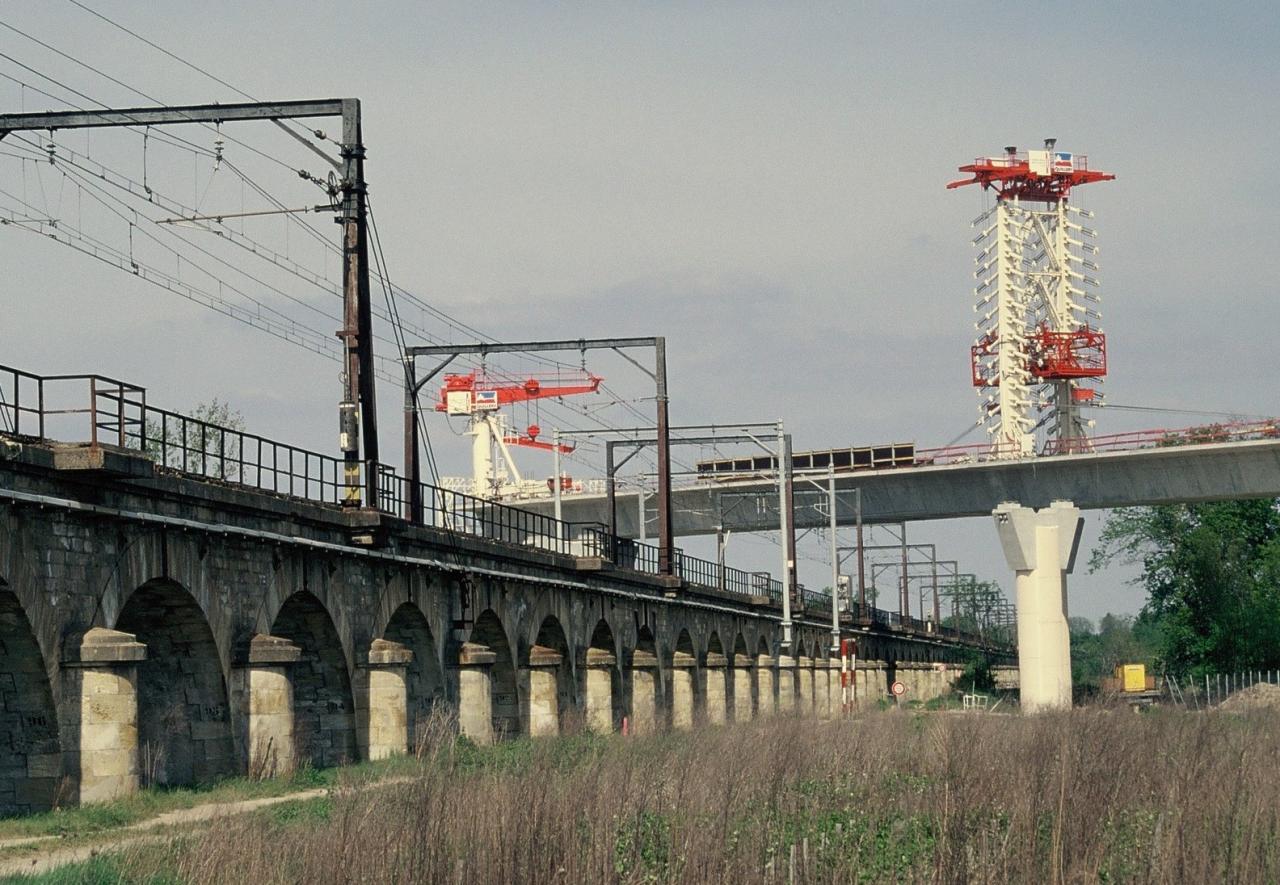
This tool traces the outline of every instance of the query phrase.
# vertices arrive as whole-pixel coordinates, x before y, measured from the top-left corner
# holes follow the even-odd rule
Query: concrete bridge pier
[[[657,657],[652,652],[636,649],[632,655],[631,678],[631,728],[633,733],[639,735],[653,734],[657,729],[657,693],[659,672]]]
[[[232,704],[237,712],[236,749],[241,771],[255,778],[268,778],[292,772],[295,766],[294,701],[289,668],[301,659],[301,649],[285,638],[265,634],[254,634],[240,661],[232,662],[230,693]]]
[[[460,733],[480,745],[489,745],[494,742],[495,736],[493,719],[492,668],[498,656],[488,647],[474,643],[463,643],[459,653],[458,681],[459,689],[458,724]]]
[[[707,652],[704,669],[706,682],[704,694],[704,710],[706,721],[713,725],[725,724],[727,717],[727,690],[726,679],[727,657],[717,652]]]
[[[64,749],[65,771],[79,773],[75,778],[76,798],[82,803],[106,801],[135,792],[139,786],[138,699],[137,667],[146,658],[146,648],[130,634],[98,627],[88,630],[79,641],[70,645],[62,663],[64,719],[71,727]]]
[[[755,715],[753,695],[753,660],[747,655],[738,653],[733,656],[733,665],[729,672],[732,683],[733,713],[733,721],[738,722],[750,721]]]
[[[531,737],[554,736],[560,734],[559,671],[563,663],[563,655],[551,648],[535,645],[529,651],[529,666],[523,672],[524,694],[527,699],[527,722],[526,733]]]
[[[367,697],[367,721],[361,736],[363,758],[374,760],[407,753],[409,748],[408,696],[407,676],[408,669],[413,660],[413,652],[401,644],[384,639],[375,639],[370,648],[365,676]]]
[[[1083,524],[1079,509],[1067,501],[1056,501],[1037,511],[1012,502],[1002,503],[993,513],[1002,548],[1009,565],[1015,572],[1020,698],[1023,711],[1033,712],[1071,707],[1072,695],[1066,577],[1073,569]]]
[[[760,654],[757,658],[756,672],[757,692],[757,716],[764,717],[773,715],[777,711],[776,692],[775,687],[776,663],[773,657],[767,654]]]
[[[693,727],[695,714],[695,693],[696,659],[688,653],[678,651],[673,654],[671,674],[671,701],[671,724],[673,729],[683,730]]]
[[[613,673],[617,660],[614,655],[602,649],[592,647],[587,649],[585,661],[585,703],[586,727],[592,731],[603,734],[611,733],[614,729],[613,712]]]

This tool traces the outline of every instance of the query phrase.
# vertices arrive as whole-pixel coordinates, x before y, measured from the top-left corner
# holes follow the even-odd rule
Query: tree
[[[163,413],[158,417],[147,417],[144,451],[162,466],[219,479],[239,480],[241,473],[242,433],[246,426],[242,414],[227,403],[215,398],[206,403],[202,403],[186,416]]]
[[[1138,622],[1154,634],[1158,661],[1178,676],[1280,667],[1280,500],[1267,499],[1135,508],[1114,511],[1107,519],[1098,548],[1094,550],[1089,568],[1094,572],[1116,561],[1142,565],[1142,573],[1135,583],[1144,587],[1148,596]]]
[[[1089,619],[1073,617],[1069,619],[1073,684],[1087,691],[1099,687],[1103,678],[1112,675],[1117,665],[1129,663],[1153,664],[1156,650],[1151,630],[1142,619],[1107,613],[1099,622],[1096,631]]]

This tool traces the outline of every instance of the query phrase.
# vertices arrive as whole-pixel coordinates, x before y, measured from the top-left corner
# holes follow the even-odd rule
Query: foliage
[[[242,449],[240,434],[245,428],[244,415],[216,397],[206,403],[201,403],[187,415],[175,417],[167,415],[162,418],[149,418],[146,422],[146,440],[143,450],[161,465],[219,479],[236,480],[240,478],[240,464]]]
[[[1069,620],[1073,685],[1087,689],[1098,689],[1103,678],[1112,675],[1117,665],[1128,663],[1153,664],[1155,659],[1158,636],[1148,621],[1123,615],[1106,614],[1100,621],[1096,629],[1088,619],[1074,617]]]
[[[993,662],[990,656],[983,652],[975,649],[967,652],[964,661],[964,669],[956,684],[957,689],[970,692],[987,693],[993,693],[997,690],[992,670]]]
[[[1205,673],[1280,668],[1280,500],[1268,499],[1121,509],[1108,516],[1090,570],[1098,570],[1116,561],[1142,565],[1142,573],[1136,582],[1145,588],[1148,597],[1139,620],[1156,635],[1157,660],[1175,674],[1197,676]]]

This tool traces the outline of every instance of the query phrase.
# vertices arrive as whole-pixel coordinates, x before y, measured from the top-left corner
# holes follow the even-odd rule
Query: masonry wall
[[[15,451],[5,443],[0,450],[0,811],[47,807],[58,796],[73,802],[97,775],[79,749],[78,685],[130,685],[136,710],[133,727],[139,756],[133,776],[141,783],[192,784],[246,771],[272,773],[306,761],[325,766],[363,758],[373,740],[383,753],[414,746],[415,732],[436,711],[457,712],[463,676],[458,663],[463,646],[472,646],[477,667],[468,680],[487,689],[491,737],[527,731],[532,714],[520,686],[533,678],[555,687],[541,696],[543,724],[586,713],[590,667],[595,667],[596,727],[618,727],[634,718],[635,685],[643,683],[652,696],[654,726],[696,720],[706,714],[709,653],[723,681],[726,648],[776,669],[758,683],[775,687],[779,634],[778,613],[733,597],[670,595],[660,580],[529,549],[393,526],[359,527],[360,517],[302,502],[168,476],[133,480],[58,471],[38,448]],[[67,639],[105,630],[115,659],[78,660]],[[799,616],[795,642],[814,649],[829,641],[829,624]],[[374,551],[352,547],[353,526],[389,533],[387,542]],[[711,692],[716,718],[725,718],[742,690]],[[916,653],[945,658],[952,650],[922,643]],[[403,695],[404,711],[370,709]],[[637,678],[638,649],[654,666]],[[378,661],[369,657],[376,641],[385,643]],[[79,676],[64,679],[74,657]],[[475,570],[465,582],[456,563]],[[373,667],[392,668],[371,678]]]

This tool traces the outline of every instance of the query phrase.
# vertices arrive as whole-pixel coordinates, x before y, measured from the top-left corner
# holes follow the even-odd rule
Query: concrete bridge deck
[[[837,521],[848,526],[856,520],[855,489],[861,489],[863,522],[882,523],[987,516],[1003,502],[1012,501],[1040,509],[1059,499],[1073,501],[1081,510],[1260,497],[1280,497],[1280,438],[1138,449],[865,471],[837,474]],[[714,534],[718,527],[737,532],[777,530],[778,524],[776,480],[765,479],[706,481],[672,490],[675,534],[681,536]],[[797,476],[795,484],[795,516],[797,528],[827,526],[826,492],[810,487]],[[608,522],[603,495],[566,495],[561,503],[564,520]],[[634,491],[617,494],[617,534],[627,538],[641,537],[639,501]],[[520,503],[533,513],[552,513],[552,502]],[[648,497],[645,520],[650,535],[656,519],[653,500]],[[825,487],[825,472],[811,477]]]
[[[140,452],[0,436],[0,747],[0,813],[46,808],[54,801],[96,801],[129,792],[142,784],[187,784],[233,774],[272,775],[306,761],[325,765],[407,751],[424,719],[442,710],[478,742],[513,734],[554,734],[570,716],[595,729],[685,727],[697,719],[720,722],[793,710],[829,715],[840,705],[839,667],[830,656],[830,610],[798,611],[792,648],[780,648],[780,612],[773,599],[721,592],[615,566],[603,558],[407,523],[376,511],[352,510],[162,469]],[[881,697],[894,677],[907,683],[911,697],[928,698],[956,676],[967,642],[963,638],[846,620],[844,629],[860,634],[858,689],[863,704]]]

